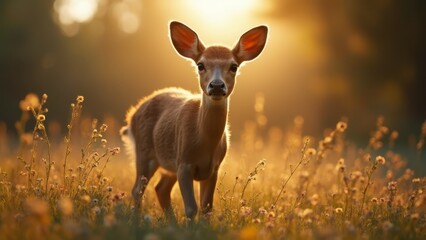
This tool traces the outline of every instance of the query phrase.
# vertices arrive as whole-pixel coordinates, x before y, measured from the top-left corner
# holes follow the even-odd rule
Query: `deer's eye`
[[[198,70],[199,72],[200,70],[200,72],[205,70],[205,67],[203,63],[199,63],[197,64]]]
[[[236,64],[232,64],[230,67],[230,71],[234,73],[236,73],[238,69],[238,65]]]

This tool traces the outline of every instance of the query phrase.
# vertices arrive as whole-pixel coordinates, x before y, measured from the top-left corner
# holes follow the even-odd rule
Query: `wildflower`
[[[412,178],[412,183],[420,183],[420,178],[414,178],[413,180]]]
[[[333,138],[332,140],[332,137],[328,136],[326,137],[325,137],[323,142],[325,143],[323,144],[328,144],[332,142]]]
[[[335,212],[338,213],[336,214],[343,213],[343,209],[339,207],[340,208],[335,208]]]
[[[120,153],[120,147],[116,147],[110,150],[110,151],[112,154],[113,155]]]
[[[68,216],[72,214],[73,212],[73,204],[69,197],[63,197],[59,200],[58,204],[58,208],[60,211],[64,216]]]
[[[145,222],[149,223],[152,222],[152,218],[153,219],[151,215],[145,214],[143,218]]]
[[[307,155],[313,156],[311,155],[316,155],[317,151],[316,153],[316,149],[312,148],[308,148],[306,151]]]
[[[347,123],[342,121],[339,121],[336,126],[336,130],[340,132],[344,132],[345,131],[347,127]]]
[[[382,223],[382,227],[384,231],[388,231],[393,228],[394,225],[389,221],[386,221]]]
[[[419,213],[414,213],[410,215],[410,218],[415,221],[419,219]]]
[[[49,209],[49,205],[46,201],[31,197],[25,200],[25,206],[28,212],[28,214],[38,220],[41,224],[46,225],[50,223]]]
[[[261,222],[260,218],[256,218],[252,220],[252,223],[256,224],[260,224]]]
[[[377,162],[382,165],[384,165],[386,162],[385,158],[382,156],[377,156],[376,158],[376,162]]]
[[[351,173],[351,179],[354,180],[359,179],[362,175],[363,174],[359,171],[355,171]]]
[[[304,218],[312,214],[313,212],[313,210],[309,208],[307,208],[302,211],[300,211],[298,215],[300,216],[298,217]]]
[[[101,208],[98,206],[96,206],[92,208],[92,213],[96,215],[100,214],[101,212]]]
[[[272,211],[271,210],[268,214],[268,218],[270,219],[274,219],[275,217],[275,213]]]
[[[112,201],[116,202],[122,200],[124,198],[125,194],[123,193],[119,194],[116,194],[112,197]]]
[[[267,222],[265,226],[270,229],[274,227],[276,225],[272,222]]]
[[[104,219],[104,224],[106,227],[110,227],[116,224],[116,219],[114,215],[115,214],[109,214],[105,216]]]
[[[264,208],[263,207],[259,208],[258,212],[259,210],[259,215],[266,215],[267,214],[267,210]]]
[[[101,142],[104,146],[105,145],[107,144],[107,140],[106,139],[102,139]]]
[[[300,178],[303,179],[308,179],[309,177],[309,172],[307,171],[302,171],[300,174]]]
[[[25,96],[25,99],[21,100],[19,104],[19,108],[20,107],[22,111],[26,111],[37,108],[40,104],[39,99],[37,95],[33,93],[30,93]]]
[[[311,204],[314,206],[316,206],[318,204],[319,200],[319,195],[317,194],[313,194],[310,199]]]
[[[44,130],[45,128],[46,127],[42,124],[38,124],[37,127],[39,130]]]
[[[375,204],[379,203],[378,202],[378,199],[374,197],[374,198],[371,199],[371,202]]]
[[[392,181],[388,183],[388,190],[392,190],[390,191],[396,190],[397,186],[397,182],[396,181]]]
[[[100,132],[103,133],[101,132],[106,132],[108,127],[106,124],[102,124],[100,128]]]
[[[83,103],[84,101],[84,97],[82,96],[78,96],[76,99],[77,103]]]
[[[81,198],[80,198],[83,202],[88,203],[92,200],[91,199],[90,196],[86,194],[86,195],[81,196]]]
[[[109,192],[112,192],[113,188],[112,186],[109,186],[105,189]]]
[[[383,127],[379,127],[381,128],[379,129],[382,133],[387,134],[389,132],[389,128],[384,126],[381,126]]]
[[[96,198],[95,197],[92,201],[92,205],[93,204],[95,205],[99,203],[99,200]]]
[[[250,207],[246,206],[242,206],[240,210],[241,210],[240,212],[240,216],[245,217],[250,215],[252,211]]]
[[[46,115],[40,114],[37,116],[37,120],[41,122],[45,121],[46,117],[44,116]]]
[[[398,138],[399,134],[398,131],[392,131],[391,136],[390,135],[391,139],[395,139],[394,140]]]

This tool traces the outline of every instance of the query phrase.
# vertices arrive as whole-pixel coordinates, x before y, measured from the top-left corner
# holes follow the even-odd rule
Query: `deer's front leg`
[[[180,164],[177,170],[177,177],[179,185],[183,199],[185,208],[185,213],[187,217],[188,218],[192,220],[193,220],[198,211],[196,202],[194,194],[193,179],[193,170],[191,165],[189,164]]]
[[[201,210],[203,215],[204,215],[212,211],[213,203],[213,198],[216,184],[217,180],[217,171],[208,179],[200,182],[200,194]]]

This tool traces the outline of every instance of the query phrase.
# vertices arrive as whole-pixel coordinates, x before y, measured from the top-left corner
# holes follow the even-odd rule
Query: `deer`
[[[262,25],[251,29],[243,34],[233,48],[216,45],[205,47],[194,31],[184,24],[176,21],[170,21],[169,26],[169,37],[174,48],[179,55],[195,63],[198,73],[200,93],[195,94],[180,88],[167,88],[159,90],[144,98],[137,104],[129,109],[125,118],[126,125],[120,131],[124,144],[128,151],[136,160],[136,178],[132,191],[135,211],[141,208],[141,198],[149,181],[156,171],[160,171],[160,178],[155,187],[155,191],[162,210],[169,218],[175,219],[171,203],[171,190],[177,181],[179,186],[183,200],[186,218],[192,220],[197,216],[198,208],[194,192],[194,181],[198,181],[200,185],[200,207],[203,217],[212,212],[215,188],[218,176],[218,170],[227,152],[229,144],[228,116],[229,106],[229,97],[233,91],[238,70],[242,63],[253,60],[261,54],[267,42],[268,26]]]

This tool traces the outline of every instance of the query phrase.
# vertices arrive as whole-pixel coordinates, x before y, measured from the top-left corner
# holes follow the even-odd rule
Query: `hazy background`
[[[232,46],[245,31],[257,25],[266,24],[270,27],[269,41],[262,55],[256,60],[243,66],[231,102],[230,120],[234,134],[239,137],[246,119],[253,119],[255,95],[264,93],[265,111],[269,126],[289,127],[296,115],[305,117],[305,132],[319,137],[325,127],[332,127],[343,117],[349,118],[349,137],[367,145],[369,132],[375,128],[375,119],[383,114],[387,126],[400,131],[400,143],[405,144],[420,133],[421,123],[426,120],[425,53],[425,1],[357,0],[300,1],[282,0],[187,0],[177,1],[155,0],[1,0],[0,8],[0,120],[7,124],[9,134],[14,134],[13,124],[20,116],[19,101],[29,92],[48,94],[48,121],[57,120],[65,125],[69,115],[69,105],[77,95],[85,95],[84,114],[102,119],[111,116],[121,122],[126,110],[140,98],[159,88],[177,86],[197,92],[198,86],[195,72],[190,63],[175,53],[168,39],[168,22],[173,19],[183,22],[195,30],[206,45],[218,43]]]

